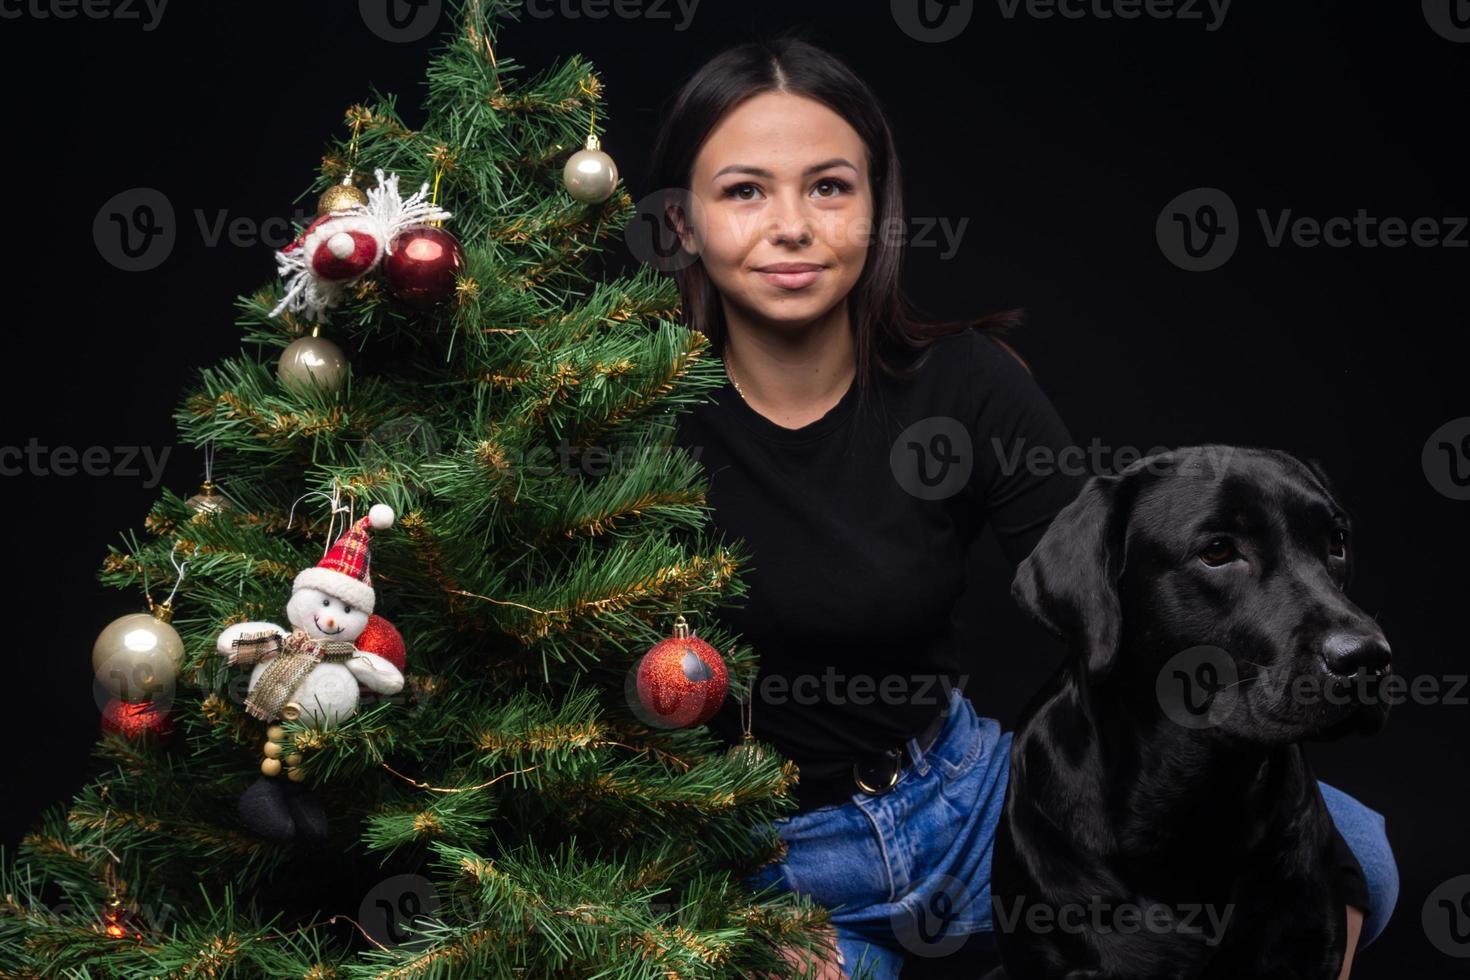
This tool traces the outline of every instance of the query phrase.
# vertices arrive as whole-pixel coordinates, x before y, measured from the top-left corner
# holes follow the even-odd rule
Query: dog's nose
[[[1323,643],[1323,657],[1332,673],[1342,676],[1351,676],[1362,668],[1375,675],[1382,672],[1391,665],[1391,650],[1387,642],[1381,635],[1350,632],[1331,633]]]

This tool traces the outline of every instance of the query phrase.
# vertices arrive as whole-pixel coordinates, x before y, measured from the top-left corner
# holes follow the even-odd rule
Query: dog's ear
[[[1076,498],[1058,513],[1030,555],[1019,564],[1011,586],[1011,594],[1018,604],[1057,636],[1084,651],[1086,671],[1095,681],[1107,676],[1118,656],[1121,622],[1117,584],[1122,562],[1117,506],[1119,476],[1098,476],[1089,477]]]

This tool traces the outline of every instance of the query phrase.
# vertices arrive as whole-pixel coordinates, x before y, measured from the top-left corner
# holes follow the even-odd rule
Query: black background
[[[974,20],[957,40],[927,45],[900,31],[886,3],[703,1],[684,31],[675,7],[668,17],[533,17],[503,30],[499,50],[534,69],[581,51],[607,82],[605,143],[635,198],[651,190],[642,177],[661,104],[687,74],[727,43],[798,24],[866,77],[891,114],[904,163],[910,215],[967,225],[957,254],[915,245],[906,281],[921,307],[952,317],[1024,305],[1032,324],[1015,339],[1078,440],[1118,449],[1219,442],[1280,447],[1322,459],[1358,521],[1359,572],[1350,594],[1386,628],[1402,675],[1447,678],[1466,674],[1466,508],[1433,489],[1420,462],[1429,434],[1466,409],[1466,231],[1458,247],[1269,247],[1255,213],[1448,219],[1468,214],[1462,149],[1470,48],[1431,31],[1418,3],[1236,2],[1217,31],[1201,20],[1004,17],[995,0],[975,4]],[[3,445],[170,447],[165,482],[181,494],[198,487],[203,460],[177,439],[170,416],[191,372],[239,349],[231,301],[275,275],[270,246],[207,245],[196,214],[265,221],[314,204],[303,194],[346,107],[378,89],[398,93],[407,122],[418,123],[422,72],[433,41],[391,42],[368,29],[355,1],[171,3],[151,32],[137,20],[22,16],[0,20],[0,72],[8,97],[3,186],[13,223],[5,239],[8,325]],[[107,544],[141,523],[158,492],[141,477],[22,474],[0,480],[10,533],[11,656],[20,669],[12,765],[22,776],[3,814],[3,843],[11,847],[47,803],[67,798],[86,779],[98,718],[90,692],[90,645],[106,622],[143,605],[94,581]],[[1309,748],[1318,775],[1384,813],[1403,877],[1398,907],[1385,935],[1360,958],[1354,977],[1440,977],[1470,972],[1427,942],[1420,909],[1437,884],[1470,871],[1465,825],[1469,707],[1462,703],[1400,705],[1382,735]],[[968,689],[980,712],[1009,723],[1061,654],[1011,607],[998,550],[978,548],[968,618],[975,657]],[[1241,212],[1238,252],[1215,272],[1183,272],[1160,251],[1154,223],[1170,199],[1197,186],[1223,189]],[[162,190],[178,214],[178,244],[154,271],[126,273],[105,262],[93,238],[93,218],[112,195],[138,186]]]

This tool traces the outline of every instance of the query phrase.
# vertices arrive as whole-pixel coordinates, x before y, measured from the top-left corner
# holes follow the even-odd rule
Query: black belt
[[[895,786],[902,771],[917,762],[908,750],[908,739],[903,744],[874,755],[859,756],[829,771],[827,767],[815,772],[800,767],[800,775],[793,792],[801,811],[836,803],[847,803],[857,791],[876,796],[885,794]],[[947,703],[916,738],[920,751],[927,751],[943,728],[949,709]]]

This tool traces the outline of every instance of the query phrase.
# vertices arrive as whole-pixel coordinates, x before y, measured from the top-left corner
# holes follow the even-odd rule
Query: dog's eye
[[[1239,557],[1232,539],[1222,537],[1211,540],[1198,554],[1199,559],[1208,566],[1215,567],[1229,563]]]
[[[1345,558],[1347,547],[1347,531],[1343,528],[1335,528],[1330,537],[1330,543],[1329,552],[1332,557],[1337,558]]]

